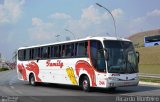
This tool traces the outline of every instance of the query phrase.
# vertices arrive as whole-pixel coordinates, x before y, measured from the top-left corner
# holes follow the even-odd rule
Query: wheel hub
[[[34,83],[34,78],[32,76],[31,81],[32,86]]]
[[[83,83],[83,87],[86,89],[88,87],[88,83],[87,80],[84,80]]]

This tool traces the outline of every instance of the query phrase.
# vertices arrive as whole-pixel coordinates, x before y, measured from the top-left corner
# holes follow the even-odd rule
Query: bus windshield
[[[137,73],[138,71],[138,62],[137,58],[136,53],[135,51],[132,43],[127,41],[118,41],[106,40],[104,41],[105,49],[107,49],[108,58],[107,62],[108,60],[107,66],[108,64],[108,72],[111,73]]]

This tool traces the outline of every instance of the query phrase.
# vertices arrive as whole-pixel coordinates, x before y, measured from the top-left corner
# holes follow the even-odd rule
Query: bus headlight
[[[115,77],[108,77],[109,81],[110,80],[118,81],[119,79]]]
[[[138,76],[133,79],[137,80],[139,79],[139,78]]]

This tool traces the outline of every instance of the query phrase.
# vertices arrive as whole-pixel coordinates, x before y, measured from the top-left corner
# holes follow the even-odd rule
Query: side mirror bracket
[[[36,59],[37,63],[39,62],[40,58],[39,57]]]
[[[104,49],[105,53],[105,57],[104,55],[105,59],[106,60],[108,61],[109,59],[109,57],[107,49]]]
[[[136,54],[138,62],[138,64],[140,60],[140,56],[139,52],[136,51]]]

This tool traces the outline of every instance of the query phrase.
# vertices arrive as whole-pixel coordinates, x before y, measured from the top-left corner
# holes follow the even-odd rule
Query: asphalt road
[[[65,85],[49,84],[41,84],[38,86],[30,86],[28,83],[28,82],[21,81],[17,79],[16,70],[9,70],[11,71],[0,72],[0,96],[2,96],[0,102],[1,102],[2,99],[6,97],[3,96],[18,96],[19,100],[25,101],[28,102],[44,102],[44,100],[47,100],[47,102],[50,100],[54,100],[68,102],[79,102],[83,101],[84,102],[88,102],[92,101],[93,102],[102,101],[106,102],[106,100],[112,100],[116,101],[116,97],[119,96],[159,96],[160,94],[160,86],[138,85],[140,86],[130,87],[122,87],[118,88],[114,91],[110,91],[106,89],[93,89],[92,92],[86,92],[82,91],[79,87]],[[75,96],[73,97],[66,97],[68,96]],[[57,96],[55,97],[50,97],[52,96]],[[20,102],[22,101],[17,101]]]

